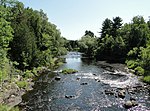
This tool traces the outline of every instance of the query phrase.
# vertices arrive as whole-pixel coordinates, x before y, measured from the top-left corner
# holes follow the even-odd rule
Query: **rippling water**
[[[75,52],[70,52],[66,57],[66,63],[58,69],[58,72],[63,69],[66,68],[70,68],[78,70],[79,72],[75,74],[65,75],[58,73],[52,73],[43,75],[39,78],[35,84],[34,89],[23,96],[23,102],[25,105],[24,110],[31,111],[128,111],[123,106],[124,102],[129,99],[130,96],[134,96],[139,103],[139,105],[128,110],[137,111],[144,111],[149,110],[150,104],[149,92],[147,90],[135,92],[136,93],[132,95],[128,93],[126,88],[126,94],[125,99],[123,99],[119,98],[114,95],[107,95],[105,94],[105,90],[112,89],[116,91],[120,88],[133,87],[137,84],[139,83],[137,77],[130,74],[126,74],[125,72],[117,71],[113,73],[107,71],[100,67],[95,65],[91,60],[85,59],[81,59],[81,55],[80,54]],[[58,81],[54,79],[56,76],[60,76],[62,78]]]

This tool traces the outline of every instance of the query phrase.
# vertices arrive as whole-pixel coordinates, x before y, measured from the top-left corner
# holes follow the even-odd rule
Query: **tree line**
[[[146,21],[144,19],[142,16],[135,16],[130,23],[127,23],[123,24],[123,20],[119,17],[116,17],[111,20],[111,19],[106,18],[102,24],[102,27],[100,32],[99,30],[100,36],[101,37],[96,37],[93,32],[89,31],[85,31],[85,35],[81,37],[81,38],[78,42],[78,47],[79,51],[85,53],[87,57],[94,58],[97,60],[104,60],[108,62],[113,62],[126,63],[128,67],[129,68],[133,69],[135,72],[135,74],[144,76],[143,80],[150,83],[150,20]]]
[[[46,67],[50,67],[56,63],[53,62],[58,62],[56,58],[61,55],[66,54],[67,52],[66,48],[63,46],[67,43],[65,38],[61,36],[61,32],[58,30],[56,25],[48,21],[48,17],[47,16],[43,11],[43,10],[38,11],[28,7],[26,9],[23,3],[16,0],[0,0],[0,79],[1,81],[12,73],[12,69],[15,68],[23,71],[27,70],[31,70],[36,67],[44,66]]]
[[[126,63],[129,68],[134,69],[136,74],[145,76],[144,80],[149,82],[150,78],[149,72],[150,66],[150,20],[146,21],[144,19],[142,16],[135,16],[130,23],[123,24],[123,20],[119,17],[114,17],[111,21],[111,19],[106,18],[102,24],[102,28],[99,32],[101,37],[96,37],[92,31],[86,30],[84,36],[79,40],[74,41],[68,40],[61,36],[61,32],[57,28],[57,26],[48,21],[48,17],[42,10],[38,11],[28,7],[26,9],[23,3],[16,0],[0,0],[0,78],[1,80],[6,77],[12,73],[12,69],[15,68],[23,71],[28,70],[32,70],[33,68],[43,66],[50,67],[54,66],[54,64],[59,62],[55,59],[59,56],[67,53],[67,50],[72,51],[73,50],[83,52],[87,56],[91,58],[95,58],[97,60],[105,60],[109,62],[117,62]]]

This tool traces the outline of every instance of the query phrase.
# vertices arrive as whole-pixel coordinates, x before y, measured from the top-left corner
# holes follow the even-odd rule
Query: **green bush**
[[[141,67],[139,66],[134,69],[137,75],[144,75],[144,69]]]
[[[23,75],[24,78],[30,78],[34,77],[34,74],[30,71],[32,70],[26,70]]]
[[[0,104],[0,111],[19,111],[19,108],[17,107],[10,108],[9,106],[2,104]]]
[[[27,88],[28,84],[28,82],[24,81],[17,81],[16,83],[19,88]]]
[[[127,60],[126,63],[128,67],[128,68],[133,69],[137,67],[138,66],[138,62],[134,60]]]
[[[77,70],[73,69],[66,69],[62,70],[62,73],[65,74],[72,74],[78,72]]]
[[[143,79],[143,81],[149,84],[150,84],[150,74],[149,76],[145,76]]]
[[[10,109],[8,106],[0,104],[0,111],[9,111]]]

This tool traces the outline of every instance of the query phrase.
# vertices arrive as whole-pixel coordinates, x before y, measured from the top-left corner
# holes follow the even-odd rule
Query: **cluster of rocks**
[[[138,106],[138,103],[135,98],[130,97],[130,100],[129,100],[124,103],[124,107],[128,109],[129,108],[136,106]]]
[[[118,90],[114,89],[108,89],[104,91],[106,95],[113,95],[117,98],[125,99],[127,92],[128,94],[127,90],[123,89],[116,89]],[[138,105],[138,103],[135,98],[131,97],[129,98],[131,99],[123,103],[123,106],[126,108],[130,108]]]
[[[128,88],[122,88],[112,89],[108,89],[103,92],[107,95],[113,95],[117,98],[120,98],[127,101],[124,101],[123,106],[128,109],[135,106],[138,106],[139,103],[138,102],[136,99],[137,98],[133,96],[134,94],[140,91],[149,90],[150,92],[150,88],[149,85],[144,85],[138,84],[135,86],[130,88],[126,87]],[[127,94],[129,96],[130,97],[126,98]]]
[[[9,83],[10,82],[5,82],[3,85],[3,89],[1,89],[0,94],[0,104],[6,104],[11,107],[13,107],[21,102],[22,100],[21,96],[24,94],[25,90],[26,89],[23,89],[19,88],[15,82]]]
[[[32,86],[35,84],[32,82],[32,79],[28,79],[26,80],[29,84],[28,89],[18,87],[18,86],[16,82],[21,81],[23,80],[22,76],[18,75],[16,75],[16,76],[13,81],[13,82],[8,81],[6,80],[4,81],[0,90],[0,104],[5,104],[9,106],[11,108],[19,104],[22,100],[22,95],[26,93],[27,90],[32,90]]]

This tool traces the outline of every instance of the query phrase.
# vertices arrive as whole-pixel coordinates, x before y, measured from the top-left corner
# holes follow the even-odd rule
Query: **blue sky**
[[[134,16],[138,15],[142,15],[147,20],[148,20],[148,16],[150,16],[150,0],[41,0],[18,0],[25,4],[25,7],[29,7],[38,10],[42,9],[46,13],[48,17],[50,22],[54,23],[61,32],[62,36],[66,37],[68,39],[73,40],[80,39],[84,34],[85,30],[91,30],[95,35],[99,36],[98,32],[100,31],[102,24],[103,21],[107,18],[111,19],[114,17],[118,16],[122,18],[124,23],[129,23]]]

